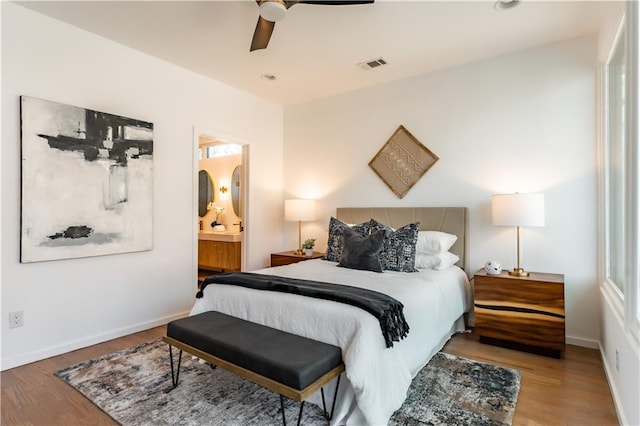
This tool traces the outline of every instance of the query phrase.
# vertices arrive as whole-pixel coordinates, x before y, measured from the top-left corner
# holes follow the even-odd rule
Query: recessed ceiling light
[[[270,81],[274,81],[276,78],[276,76],[271,74],[262,74],[261,77],[264,80]]]
[[[520,0],[499,0],[494,4],[494,8],[497,10],[505,10],[513,8],[517,6],[520,2]]]

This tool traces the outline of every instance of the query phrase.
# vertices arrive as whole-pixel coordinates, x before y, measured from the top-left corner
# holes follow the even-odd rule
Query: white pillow
[[[441,270],[446,269],[454,265],[459,260],[458,256],[450,252],[442,252],[433,254],[417,253],[416,258],[415,267],[421,269],[426,269]]]
[[[416,252],[430,254],[446,252],[453,246],[457,239],[456,235],[446,233],[438,231],[419,231],[416,246]]]

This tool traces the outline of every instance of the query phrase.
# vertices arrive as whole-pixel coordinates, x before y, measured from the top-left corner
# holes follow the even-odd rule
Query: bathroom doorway
[[[208,275],[222,272],[244,270],[246,247],[246,234],[247,226],[246,219],[247,181],[248,145],[224,138],[198,134],[196,155],[197,191],[196,227],[197,231],[197,269],[198,283]]]

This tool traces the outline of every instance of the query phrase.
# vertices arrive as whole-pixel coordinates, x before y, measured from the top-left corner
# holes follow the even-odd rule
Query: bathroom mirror
[[[214,201],[214,190],[212,178],[206,170],[200,170],[198,173],[198,182],[199,180],[198,189],[199,196],[198,201],[198,212],[200,217],[204,217],[207,213],[209,203]]]
[[[231,188],[232,206],[235,214],[238,218],[242,218],[242,205],[240,197],[240,190],[241,166],[239,165],[235,167],[235,168],[232,174]]]

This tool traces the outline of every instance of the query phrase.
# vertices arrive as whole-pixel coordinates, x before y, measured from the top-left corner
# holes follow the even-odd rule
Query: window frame
[[[604,130],[604,148],[603,152],[604,162],[604,237],[605,242],[604,257],[605,261],[604,268],[604,278],[617,299],[624,301],[625,288],[628,280],[626,274],[622,272],[621,283],[616,283],[612,277],[612,264],[611,260],[612,248],[612,189],[613,181],[612,176],[614,172],[611,157],[613,142],[617,145],[620,141],[613,141],[612,130],[619,131],[623,139],[621,148],[622,156],[624,163],[627,140],[629,136],[627,126],[629,121],[628,116],[629,112],[628,95],[624,92],[624,105],[622,109],[625,115],[621,129],[612,120],[611,85],[612,75],[611,68],[615,57],[620,53],[619,49],[624,42],[625,68],[625,92],[629,90],[628,61],[627,51],[628,43],[626,39],[627,31],[626,17],[623,16],[618,29],[604,69],[604,109],[605,113]],[[623,244],[621,248],[622,254],[625,255],[629,238],[624,238],[627,227],[627,216],[624,211],[627,200],[627,194],[623,191],[622,198],[623,207],[621,220],[623,239]],[[628,189],[625,173],[628,165],[623,164],[623,171],[622,180],[624,191]],[[624,270],[628,259],[624,256],[622,268]]]
[[[612,305],[616,313],[622,318],[625,330],[633,336],[637,344],[640,342],[640,234],[639,230],[640,214],[638,199],[640,195],[640,183],[638,169],[640,163],[638,122],[640,110],[639,105],[640,99],[638,79],[638,64],[640,44],[638,35],[639,11],[637,2],[628,2],[626,11],[621,21],[607,60],[602,69],[601,88],[603,111],[603,142],[601,154],[602,162],[601,188],[603,245],[601,253],[603,261],[602,266],[601,280],[605,295]],[[625,259],[624,282],[622,292],[610,278],[610,183],[610,149],[609,68],[623,33],[626,45],[625,86],[624,169],[624,229],[626,236],[623,253]]]
[[[627,24],[626,39],[628,79],[627,97],[629,101],[627,107],[627,134],[626,159],[627,199],[628,213],[626,227],[629,236],[626,252],[628,269],[627,274],[628,283],[625,288],[625,326],[636,339],[636,343],[640,343],[640,206],[639,202],[640,194],[640,135],[638,123],[640,119],[640,77],[639,73],[640,47],[640,8],[637,2],[628,2],[625,17]]]

